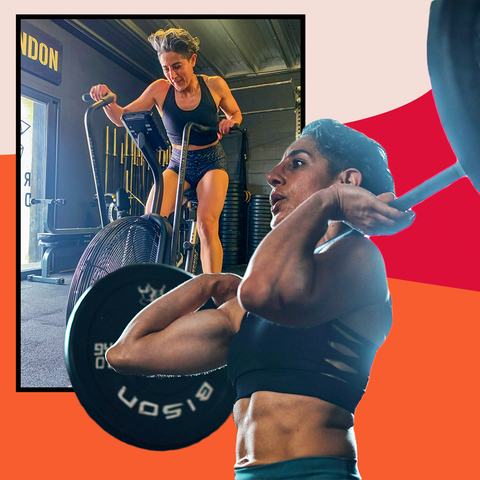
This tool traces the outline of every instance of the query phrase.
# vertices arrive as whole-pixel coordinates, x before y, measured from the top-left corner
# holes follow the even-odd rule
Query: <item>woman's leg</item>
[[[175,207],[176,196],[178,184],[178,174],[174,171],[170,169],[166,169],[163,173],[163,180],[164,186],[163,197],[161,205],[160,216],[168,217]],[[153,188],[152,186],[145,208],[145,213],[152,213],[153,195]],[[191,188],[187,181],[185,182],[185,189]]]
[[[206,172],[199,182],[196,189],[199,203],[197,212],[198,230],[201,243],[201,259],[203,272],[208,273],[219,273],[222,271],[223,255],[223,249],[219,237],[219,220],[224,204],[229,182],[229,178],[227,172],[217,169]]]

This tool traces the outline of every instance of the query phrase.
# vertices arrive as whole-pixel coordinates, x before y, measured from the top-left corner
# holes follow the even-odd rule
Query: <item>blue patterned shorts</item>
[[[218,169],[227,172],[227,157],[220,143],[213,145],[213,146],[197,150],[189,150],[187,156],[187,162],[185,179],[192,188],[196,188],[198,183],[201,179],[208,171]],[[181,154],[181,150],[173,148],[171,158],[167,169],[174,170],[178,175],[180,166]]]

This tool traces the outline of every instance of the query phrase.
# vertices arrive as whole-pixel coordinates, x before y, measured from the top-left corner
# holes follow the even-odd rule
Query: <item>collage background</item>
[[[394,308],[394,327],[375,359],[368,390],[355,415],[360,468],[364,480],[473,478],[479,421],[475,411],[479,401],[476,351],[479,328],[480,281],[478,273],[480,258],[478,246],[480,197],[465,178],[415,208],[417,217],[413,226],[393,237],[374,238],[385,258]],[[248,14],[306,14],[306,83],[304,87],[307,122],[322,117],[336,118],[378,140],[387,150],[400,195],[456,161],[436,115],[426,64],[426,41],[429,1],[322,1],[297,4],[245,1],[240,5],[185,1],[180,4],[136,9],[135,14],[170,16],[180,13],[189,15]],[[150,452],[131,447],[109,436],[88,417],[72,392],[16,392],[16,311],[19,307],[14,278],[17,270],[13,253],[17,245],[14,235],[7,233],[1,237],[6,273],[2,291],[4,338],[2,352],[3,380],[1,389],[5,468],[16,470],[15,478],[37,477],[83,479],[87,476],[150,477],[180,479],[233,479],[235,429],[231,419],[206,440],[185,449],[168,452]],[[0,150],[6,198],[15,195],[15,122],[11,121],[15,111],[15,47],[15,15],[20,14],[93,14],[123,15],[133,10],[131,3],[108,1],[102,3],[86,1],[68,9],[63,2],[24,2],[20,5],[6,5],[2,33],[2,55],[5,66],[2,82],[6,115],[1,118],[2,140]],[[15,224],[14,210],[4,204],[6,226]]]

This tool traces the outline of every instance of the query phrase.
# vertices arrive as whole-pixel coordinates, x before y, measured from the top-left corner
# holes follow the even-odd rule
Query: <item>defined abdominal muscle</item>
[[[330,456],[352,458],[356,458],[356,447],[353,429],[353,415],[346,410],[316,398],[303,396],[261,391],[254,393],[251,397],[238,400],[234,407],[234,418],[237,428],[237,457],[236,468],[272,463],[297,458],[313,456]]]

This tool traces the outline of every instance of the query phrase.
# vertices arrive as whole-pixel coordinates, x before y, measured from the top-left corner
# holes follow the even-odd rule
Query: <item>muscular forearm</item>
[[[218,279],[216,275],[212,274],[204,274],[196,277],[177,287],[156,300],[146,307],[131,321],[122,334],[117,343],[122,343],[133,342],[152,333],[160,331],[164,329],[177,319],[198,309],[213,295],[214,288]]]
[[[243,281],[239,289],[239,301],[246,310],[254,311],[260,309],[267,303],[271,309],[274,305],[280,310],[285,303],[300,301],[305,298],[313,283],[313,252],[316,245],[326,232],[328,227],[328,221],[335,216],[335,201],[328,189],[317,192],[309,198],[278,225],[260,244],[250,262]]]
[[[122,116],[124,112],[124,108],[115,103],[112,103],[104,107],[104,111],[108,118],[117,126],[122,127],[123,125],[121,120],[121,116]]]
[[[242,123],[243,119],[242,115],[240,111],[240,110],[236,112],[229,118],[235,122],[235,124],[241,125],[240,124]]]

